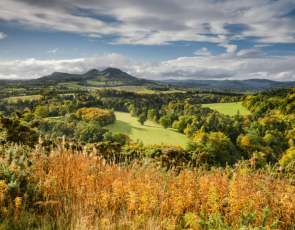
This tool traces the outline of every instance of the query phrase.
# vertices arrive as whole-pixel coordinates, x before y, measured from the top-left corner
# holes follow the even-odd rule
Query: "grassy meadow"
[[[87,80],[88,85],[89,84],[100,85],[105,85],[105,82],[101,82],[89,80]]]
[[[134,92],[138,93],[142,93],[155,94],[155,92],[154,90],[150,90],[143,87],[145,86],[113,86],[115,87],[109,86],[111,87],[103,87],[106,89],[110,89],[121,90]],[[160,92],[164,94],[171,93],[178,93],[176,92],[186,93],[186,91],[178,90],[171,90],[167,91],[162,91]]]
[[[238,109],[241,115],[248,114],[252,113],[246,109],[246,108],[242,106],[242,102],[233,102],[231,103],[219,103],[205,104],[201,105],[204,107],[208,107],[214,110],[216,110],[225,115],[229,115],[232,116],[237,114],[237,111]]]
[[[65,86],[69,88],[85,88],[85,86],[77,85],[77,82],[65,82],[63,83],[58,83],[58,86]]]
[[[180,145],[184,148],[188,140],[185,135],[179,133],[175,130],[171,128],[165,129],[158,125],[150,121],[146,121],[144,125],[142,125],[138,122],[136,117],[132,117],[129,113],[120,112],[116,112],[116,121],[114,124],[110,124],[106,126],[112,133],[119,132],[127,133],[134,142],[138,139],[142,140],[144,145],[153,144],[161,144],[161,143],[165,144]]]
[[[10,100],[15,101],[19,98],[23,100],[23,101],[27,99],[30,100],[38,99],[42,96],[38,95],[31,95],[27,96],[20,96],[5,98],[5,100]]]
[[[65,86],[69,88],[73,88],[77,89],[76,88],[84,90],[86,90],[86,87],[88,91],[89,89],[90,91],[99,89],[99,87],[98,89],[99,85],[96,87],[90,87],[82,85],[77,85],[77,82],[68,82],[64,83],[58,83],[58,86],[62,86],[61,85]]]

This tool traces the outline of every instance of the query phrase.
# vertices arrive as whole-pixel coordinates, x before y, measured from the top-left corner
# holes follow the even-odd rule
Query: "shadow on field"
[[[111,131],[114,132],[121,132],[129,134],[132,134],[132,129],[140,130],[141,131],[145,130],[144,128],[136,127],[131,125],[127,122],[122,121],[118,120],[116,120],[114,124],[108,126],[108,128],[114,128],[117,130],[115,131]]]
[[[160,127],[148,125],[144,125],[144,127],[153,128],[157,128],[155,129],[159,128],[163,128],[159,126]]]

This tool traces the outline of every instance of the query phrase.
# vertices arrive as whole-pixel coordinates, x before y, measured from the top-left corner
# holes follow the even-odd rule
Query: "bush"
[[[291,162],[295,161],[295,147],[293,146],[287,150],[286,153],[279,162],[282,166],[287,167]]]
[[[27,194],[31,198],[35,190],[34,184],[31,184],[29,180],[29,175],[31,175],[33,162],[32,156],[30,153],[30,149],[21,147],[16,145],[14,146],[6,146],[0,150],[0,156],[1,154],[0,163],[0,181],[3,181],[7,186],[7,190],[11,199],[14,200],[17,196]]]

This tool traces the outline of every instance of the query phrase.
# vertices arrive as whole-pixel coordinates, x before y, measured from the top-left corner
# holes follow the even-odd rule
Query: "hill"
[[[82,85],[90,83],[86,81],[107,82],[113,82],[118,84],[139,85],[152,85],[156,86],[160,85],[164,85],[163,83],[159,83],[152,81],[144,79],[134,77],[125,72],[121,71],[120,69],[114,68],[109,67],[103,71],[100,71],[96,69],[93,69],[83,74],[72,74],[59,72],[55,72],[50,75],[41,77],[41,78],[36,79],[27,81],[28,82],[37,82],[60,81],[82,81]]]

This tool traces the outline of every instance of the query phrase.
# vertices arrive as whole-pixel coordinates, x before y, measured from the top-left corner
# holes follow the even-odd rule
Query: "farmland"
[[[31,95],[29,96],[25,96],[11,97],[5,99],[5,100],[9,100],[16,101],[18,99],[22,99],[23,101],[28,99],[29,100],[39,99],[40,97],[40,95]]]
[[[144,145],[151,144],[157,144],[162,142],[164,144],[169,144],[185,146],[188,140],[184,134],[181,134],[172,128],[164,129],[160,126],[150,121],[146,121],[145,125],[140,125],[136,117],[132,117],[129,113],[120,112],[116,112],[116,123],[105,126],[113,133],[120,132],[127,133],[134,142],[138,139],[142,140]]]
[[[205,104],[201,105],[204,107],[208,107],[211,109],[216,110],[221,113],[225,115],[229,115],[231,116],[236,115],[238,110],[239,110],[240,114],[242,115],[246,114],[250,114],[250,110],[249,112],[245,107],[242,106],[242,102],[235,102],[231,103],[219,103]]]
[[[88,84],[101,85],[105,85],[105,82],[101,82],[88,80],[87,82]]]

